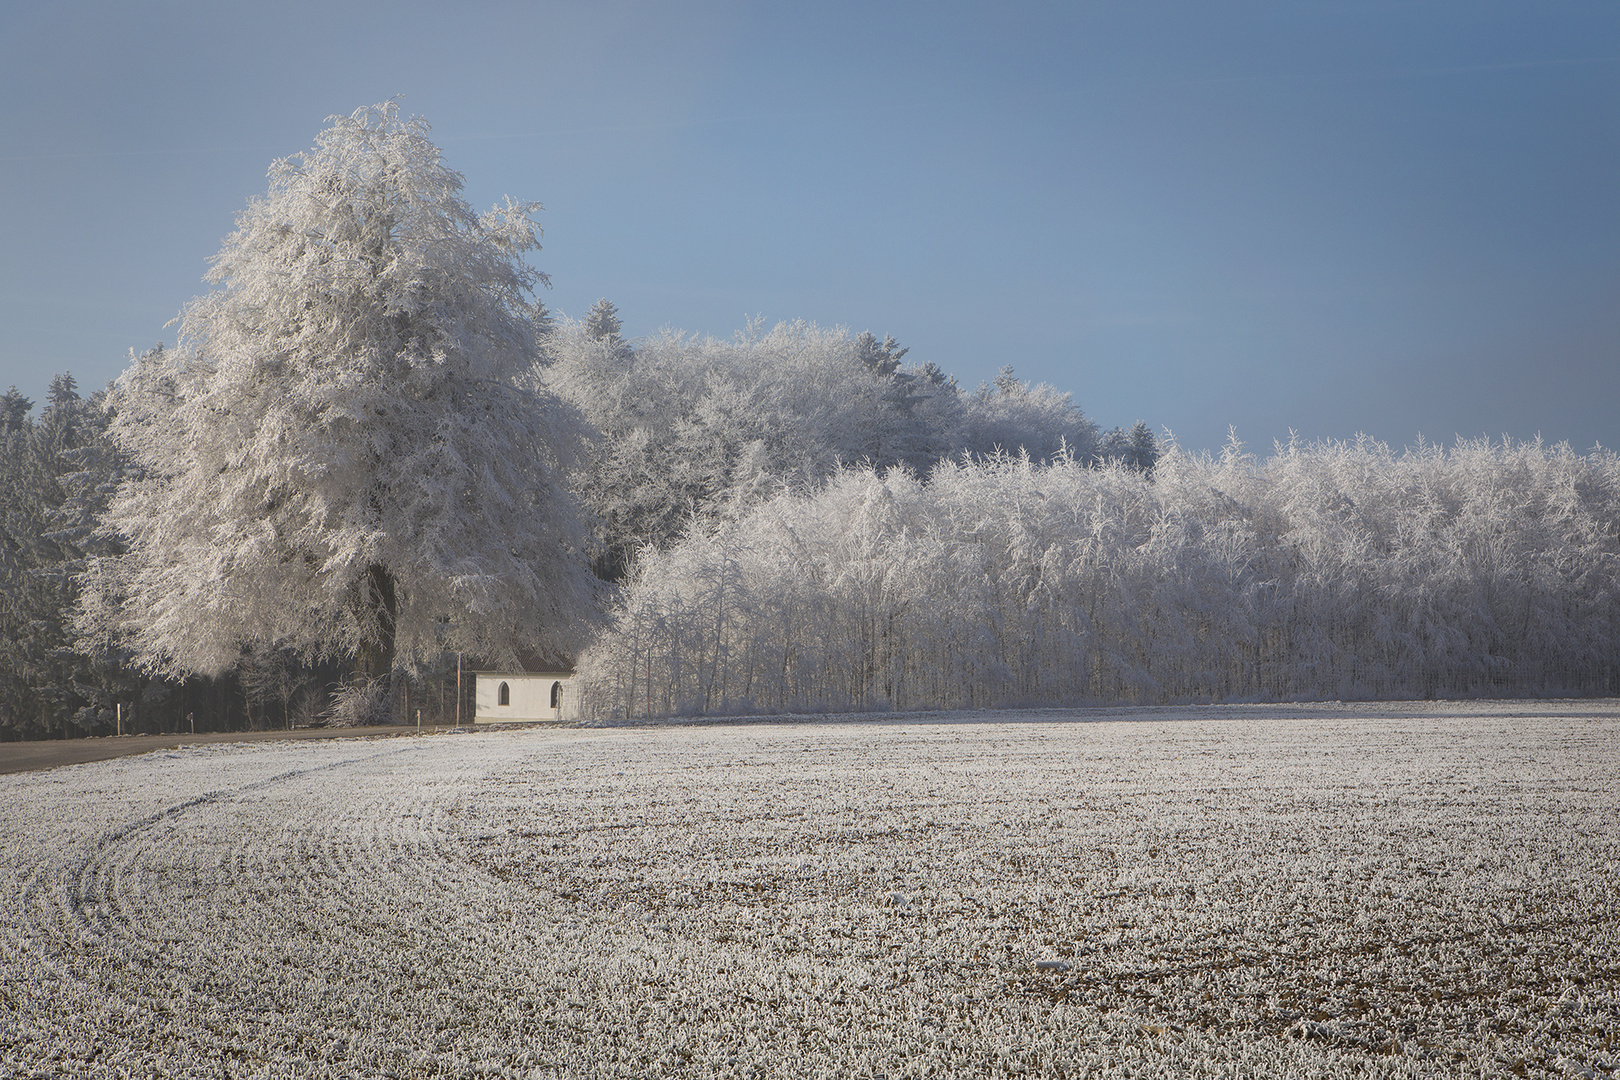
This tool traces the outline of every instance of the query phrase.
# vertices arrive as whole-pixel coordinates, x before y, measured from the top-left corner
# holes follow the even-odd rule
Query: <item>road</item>
[[[25,772],[141,754],[159,750],[215,743],[318,739],[396,737],[417,734],[415,726],[374,726],[350,728],[307,728],[303,729],[180,734],[113,736],[75,739],[14,742],[0,742],[0,774]]]

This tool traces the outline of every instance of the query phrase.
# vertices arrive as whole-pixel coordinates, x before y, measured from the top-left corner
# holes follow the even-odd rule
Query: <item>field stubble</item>
[[[202,747],[0,779],[5,884],[0,913],[0,1074],[99,1076],[1406,1076],[1614,1076],[1620,1064],[1620,725],[1612,714],[1547,706],[1517,713],[1465,706],[1404,719],[1247,717],[1089,721],[827,724],[496,732],[410,740]]]

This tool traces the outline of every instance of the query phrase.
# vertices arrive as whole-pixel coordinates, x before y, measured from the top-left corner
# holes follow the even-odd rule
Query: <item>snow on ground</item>
[[[196,747],[0,779],[0,1076],[1345,1076],[1614,1075],[1620,1064],[1620,727],[1613,702],[1156,710],[1123,721],[1051,714],[941,721],[501,731],[426,738]]]

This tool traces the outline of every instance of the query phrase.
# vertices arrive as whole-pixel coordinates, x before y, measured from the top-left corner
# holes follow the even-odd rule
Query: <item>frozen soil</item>
[[[362,1076],[1614,1076],[1620,1064],[1620,722],[1600,706],[1522,704],[1293,715],[1263,709],[1009,718],[482,732],[417,739],[207,745],[0,778],[0,1076]]]

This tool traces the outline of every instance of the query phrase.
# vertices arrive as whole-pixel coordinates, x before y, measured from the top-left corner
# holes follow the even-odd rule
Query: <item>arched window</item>
[[[560,681],[556,681],[553,685],[550,696],[551,708],[554,709],[560,708],[562,692],[562,685]]]
[[[509,686],[506,682],[502,682],[499,686],[498,693],[498,706],[510,706],[510,690]]]

